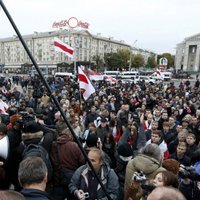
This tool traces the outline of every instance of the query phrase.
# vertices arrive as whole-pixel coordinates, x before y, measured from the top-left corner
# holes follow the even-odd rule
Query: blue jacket
[[[113,169],[106,165],[103,165],[101,169],[100,178],[108,194],[110,195],[111,199],[116,200],[118,199],[119,187],[119,185],[118,178]],[[86,193],[85,188],[88,188],[88,170],[87,165],[83,165],[76,170],[73,176],[69,185],[69,189],[72,194],[74,194],[75,190],[80,189],[82,189]],[[99,183],[97,187],[97,192],[98,200],[106,200],[108,199],[105,194],[100,185]]]

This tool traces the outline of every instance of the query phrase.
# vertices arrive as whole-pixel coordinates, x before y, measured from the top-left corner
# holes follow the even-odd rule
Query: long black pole
[[[71,132],[73,136],[84,156],[92,170],[99,183],[100,184],[102,189],[109,200],[112,200],[108,193],[107,192],[102,182],[95,171],[94,167],[93,166],[88,158],[86,153],[77,137],[76,136],[73,130],[64,113],[58,101],[54,95],[52,93],[51,89],[49,85],[45,79],[41,71],[38,66],[38,65],[33,57],[24,40],[15,23],[8,11],[2,0],[0,0],[0,4],[10,22],[18,37],[22,44],[28,55],[39,75],[43,83],[47,89],[52,98],[54,102],[61,114],[64,120]]]

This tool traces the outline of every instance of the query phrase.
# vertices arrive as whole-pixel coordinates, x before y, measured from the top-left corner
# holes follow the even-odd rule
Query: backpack
[[[50,159],[49,160],[49,155],[45,148],[41,146],[41,141],[37,144],[29,144],[27,147],[24,142],[22,142],[24,147],[25,147],[25,148],[22,155],[22,159],[24,159],[31,156],[34,156],[42,158],[42,159],[45,163],[47,167],[48,173],[48,183],[51,180],[53,172],[53,170]]]

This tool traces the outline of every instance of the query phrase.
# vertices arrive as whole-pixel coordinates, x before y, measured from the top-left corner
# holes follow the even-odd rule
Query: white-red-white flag
[[[90,96],[92,94],[95,92],[95,89],[88,78],[84,73],[80,67],[78,67],[78,73],[79,81],[79,85],[80,89],[82,89],[83,96],[84,100],[87,100]]]
[[[95,80],[96,81],[103,80],[104,79],[104,75],[101,74],[101,73],[94,71],[90,69],[86,70],[83,70],[88,76],[90,80]]]
[[[72,57],[73,57],[74,49],[68,45],[66,44],[56,37],[54,39],[54,47],[55,51],[61,52],[66,54],[67,56]]]
[[[2,100],[0,98],[0,114],[9,114],[7,113],[5,112],[7,111],[9,107],[7,103],[6,103]]]
[[[117,79],[114,78],[110,76],[105,75],[104,78],[104,79],[112,84],[113,84],[117,83]]]
[[[157,69],[156,70],[156,74],[162,78],[164,78],[162,73],[161,70]]]

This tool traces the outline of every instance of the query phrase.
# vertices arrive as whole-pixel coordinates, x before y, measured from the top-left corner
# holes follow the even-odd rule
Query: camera
[[[184,166],[179,172],[179,174],[178,174],[180,178],[184,178],[182,179],[188,178],[195,181],[200,181],[200,176],[197,172],[196,174],[195,168],[194,168],[190,166],[188,167],[189,166]]]
[[[144,173],[141,171],[137,172],[135,172],[132,177],[132,180],[140,182],[142,182],[146,181],[146,177]]]
[[[135,172],[132,177],[132,181],[138,182],[140,184],[140,188],[141,187],[143,192],[142,192],[145,197],[147,195],[155,189],[155,185],[154,185],[148,181],[145,175],[142,171],[138,171],[140,172]]]
[[[89,198],[89,193],[87,192],[85,193],[84,194],[85,198]]]
[[[83,198],[84,196],[86,199],[89,198],[89,194],[90,193],[86,192],[81,194]]]
[[[22,121],[25,122],[34,121],[35,120],[35,116],[26,112],[19,112],[19,113],[22,117]]]
[[[22,117],[16,121],[20,124],[20,128],[24,131],[26,126],[26,123],[33,121],[35,121],[35,116],[30,114],[26,112],[19,112],[19,113]]]

